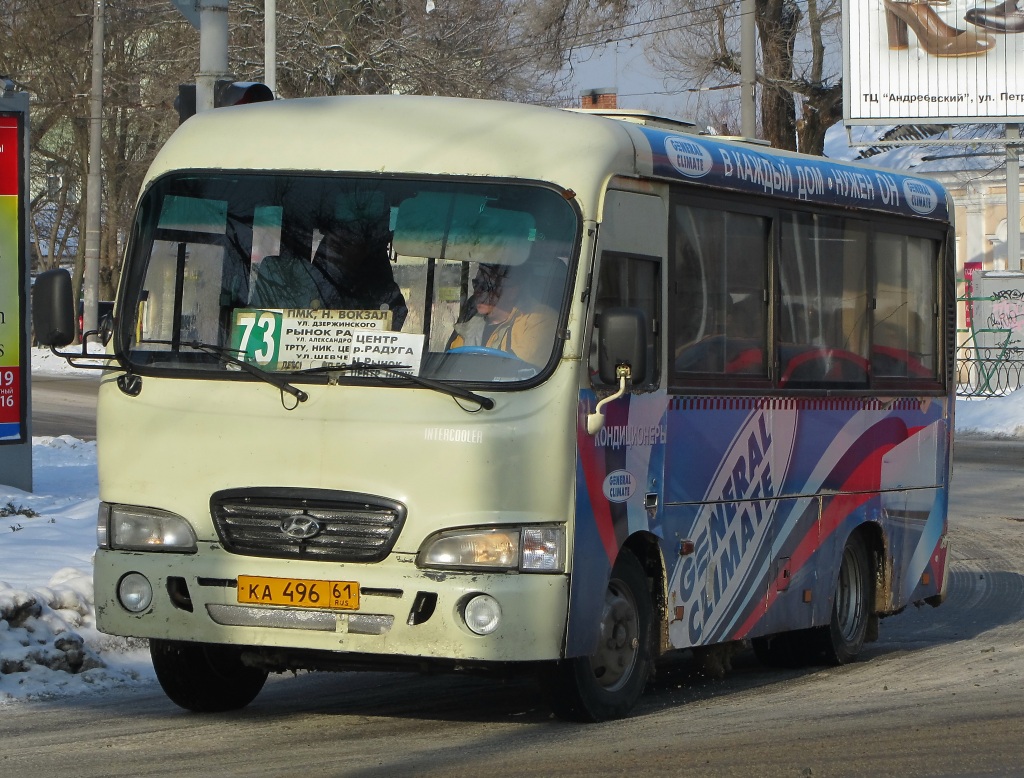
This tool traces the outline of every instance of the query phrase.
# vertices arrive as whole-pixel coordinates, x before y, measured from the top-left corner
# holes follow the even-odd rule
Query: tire
[[[548,669],[544,682],[550,706],[558,717],[572,721],[595,722],[626,717],[643,692],[652,669],[653,613],[651,595],[646,574],[637,557],[623,549],[611,572],[602,613],[597,651],[591,656],[561,660]]]
[[[829,625],[753,638],[751,642],[756,657],[764,665],[775,668],[797,668],[819,663],[841,665],[854,661],[861,650],[866,638],[871,617],[873,598],[872,574],[869,555],[862,536],[854,534],[849,538],[843,552]]]
[[[268,676],[267,671],[242,664],[240,649],[231,646],[150,639],[150,652],[159,683],[170,700],[181,707],[194,712],[221,712],[243,708],[255,698],[262,688]]]
[[[858,533],[850,536],[844,549],[834,598],[830,625],[818,629],[819,646],[826,662],[835,665],[841,665],[854,661],[862,649],[866,637],[874,599],[873,578],[869,554],[863,539]]]

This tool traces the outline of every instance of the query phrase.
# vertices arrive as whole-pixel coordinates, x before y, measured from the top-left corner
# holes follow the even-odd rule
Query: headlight
[[[563,572],[565,565],[565,530],[560,527],[519,527],[473,528],[442,532],[428,539],[422,548],[417,560],[418,566],[430,568],[461,569],[519,570],[525,572]]]
[[[99,503],[96,529],[97,535],[97,544],[100,549],[110,549],[109,538],[109,533],[111,505],[103,502]]]
[[[144,507],[101,503],[97,529],[98,541],[101,548],[130,550],[193,552],[197,550],[196,538],[191,526],[184,518],[172,513]]]

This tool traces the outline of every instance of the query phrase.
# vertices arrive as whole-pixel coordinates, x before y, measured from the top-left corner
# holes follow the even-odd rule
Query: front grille
[[[228,552],[251,556],[343,562],[376,562],[384,559],[394,546],[406,515],[406,507],[395,501],[371,495],[323,490],[275,489],[260,488],[221,491],[211,498],[211,512],[221,543]],[[310,537],[298,537],[305,532]]]

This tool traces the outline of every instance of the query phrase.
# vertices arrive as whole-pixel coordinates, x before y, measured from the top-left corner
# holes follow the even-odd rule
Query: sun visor
[[[398,255],[506,265],[519,265],[526,261],[536,236],[535,220],[530,213],[488,207],[486,197],[449,193],[421,193],[402,202],[398,210],[392,246]]]

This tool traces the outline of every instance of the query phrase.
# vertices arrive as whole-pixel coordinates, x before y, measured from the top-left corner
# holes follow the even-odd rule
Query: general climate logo
[[[678,137],[666,137],[665,142],[665,147],[668,159],[674,168],[681,174],[691,178],[700,178],[711,172],[714,163],[709,151],[701,144],[689,139]]]
[[[938,206],[938,197],[933,188],[923,181],[906,178],[903,182],[903,189],[907,205],[918,214],[926,215],[935,211]]]
[[[602,487],[604,495],[610,502],[617,503],[627,502],[634,493],[636,489],[636,480],[631,473],[623,469],[619,469],[608,474],[604,480]]]
[[[773,540],[773,517],[780,507],[776,494],[789,469],[796,435],[797,415],[795,411],[777,411],[770,414],[758,409],[749,415],[735,435],[701,503],[687,539],[692,542],[693,552],[680,558],[672,574],[669,589],[670,604],[681,608],[682,618],[671,623],[669,629],[673,646],[682,647],[718,642],[732,634],[751,599],[759,597],[763,600],[766,589],[764,578]]]

